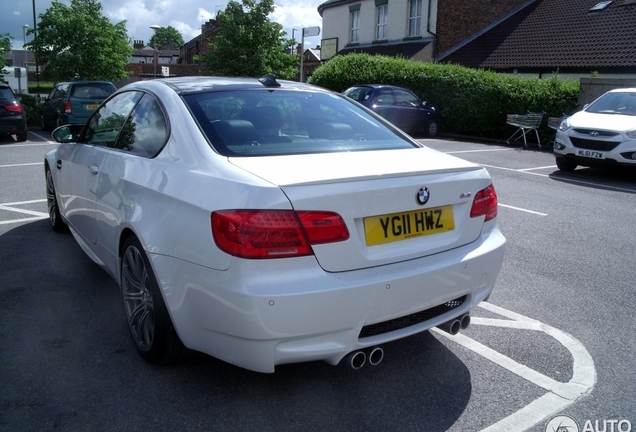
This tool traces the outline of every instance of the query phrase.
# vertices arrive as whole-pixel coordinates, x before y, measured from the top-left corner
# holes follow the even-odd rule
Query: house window
[[[359,27],[360,9],[356,10],[350,11],[350,43],[357,43],[359,40]]]
[[[421,34],[422,5],[422,0],[411,0],[409,10],[409,30],[408,37],[420,36]]]
[[[377,24],[376,39],[379,40],[387,39],[388,35],[387,28],[388,4],[384,4],[377,7]]]

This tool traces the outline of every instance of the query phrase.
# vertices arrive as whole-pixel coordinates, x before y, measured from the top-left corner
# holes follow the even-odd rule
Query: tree
[[[75,78],[92,79],[101,79],[114,81],[127,76],[124,67],[133,51],[125,26],[125,20],[113,25],[102,13],[102,5],[96,0],[71,0],[70,7],[56,0],[51,5],[40,17],[36,33],[35,29],[28,30],[28,34],[37,33],[36,37],[25,45],[34,52],[40,64],[46,66],[43,72],[44,79],[56,81]]]
[[[5,57],[8,52],[11,51],[11,44],[10,39],[13,37],[9,35],[11,34],[5,33],[7,34],[0,34],[0,71],[1,73],[6,65],[6,61]]]
[[[274,0],[241,0],[241,4],[234,0],[229,0],[225,11],[218,14],[219,28],[218,34],[208,41],[211,51],[195,57],[195,60],[201,63],[201,69],[203,73],[212,75],[258,77],[268,73],[272,73],[281,78],[290,79],[298,75],[299,61],[299,56],[286,54],[286,50],[294,46],[294,41],[284,39],[286,34],[280,24],[270,21],[268,17],[274,10]]]
[[[171,45],[175,47],[180,47],[185,43],[182,36],[172,25],[167,27],[162,27],[156,30],[155,34],[150,38],[149,45],[155,48],[155,42],[157,48],[160,49],[165,47]]]

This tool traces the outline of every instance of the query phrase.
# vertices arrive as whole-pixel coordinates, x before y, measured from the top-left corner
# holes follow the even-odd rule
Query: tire
[[[575,170],[577,166],[577,164],[576,164],[565,159],[566,158],[557,157],[556,160],[556,164],[559,170],[567,172],[570,172]]]
[[[425,131],[427,136],[430,137],[436,137],[439,131],[439,123],[435,120],[429,120],[426,126]]]
[[[148,259],[138,239],[131,235],[126,241],[123,248],[121,267],[121,288],[127,323],[137,352],[147,361],[156,364],[164,364],[171,363],[186,356],[188,352],[179,339],[172,323]]]
[[[66,231],[67,227],[60,215],[59,208],[56,196],[52,175],[50,168],[47,167],[45,172],[46,182],[46,188],[47,204],[50,224],[54,232],[62,232]]]
[[[24,131],[24,132],[16,134],[17,141],[19,142],[23,142],[27,141],[28,137],[28,131]]]

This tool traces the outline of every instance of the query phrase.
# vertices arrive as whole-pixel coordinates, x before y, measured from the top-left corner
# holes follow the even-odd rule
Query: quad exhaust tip
[[[384,352],[382,348],[378,347],[374,347],[367,350],[367,352],[360,350],[354,351],[346,356],[346,362],[352,369],[357,370],[361,369],[365,365],[367,361],[373,366],[376,366],[382,362],[384,356]]]
[[[452,335],[456,335],[460,330],[464,330],[468,328],[470,324],[471,319],[469,314],[465,314],[462,316],[446,322],[437,327],[441,329]]]

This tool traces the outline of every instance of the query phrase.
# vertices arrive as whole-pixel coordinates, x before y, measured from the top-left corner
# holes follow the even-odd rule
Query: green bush
[[[468,68],[456,65],[417,62],[399,58],[361,54],[350,54],[335,57],[316,70],[310,79],[309,83],[340,92],[355,84],[389,84],[408,88],[437,109],[442,118],[442,131],[453,133],[492,138],[506,138],[514,132],[514,128],[506,123],[506,114],[523,114],[528,110],[534,112],[546,111],[546,117],[560,117],[562,113],[571,114],[577,110],[579,82],[562,80],[555,76],[546,80],[514,77],[488,71]],[[551,133],[544,121],[543,136]]]
[[[21,105],[23,106],[27,114],[27,124],[31,126],[32,125],[37,125],[40,123],[39,116],[39,104],[38,100],[36,96],[23,94],[16,95],[19,96]]]

